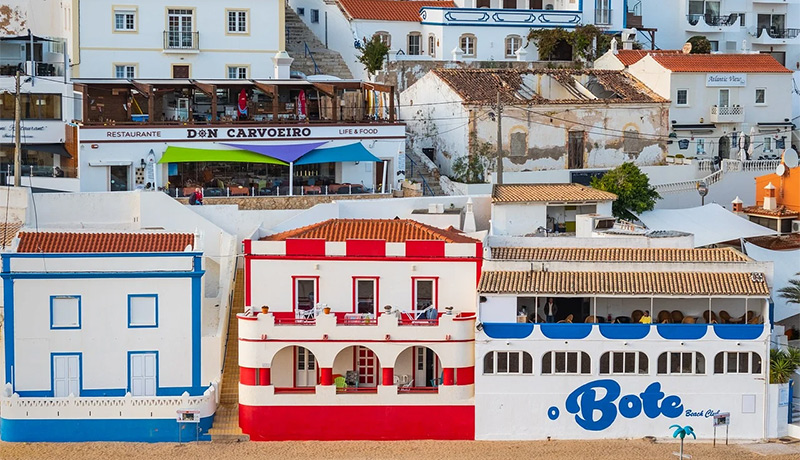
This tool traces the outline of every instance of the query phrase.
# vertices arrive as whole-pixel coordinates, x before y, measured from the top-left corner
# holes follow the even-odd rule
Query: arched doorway
[[[316,358],[312,351],[302,346],[288,346],[278,351],[273,357],[271,367],[271,377],[273,385],[277,388],[313,388],[319,383],[319,370]]]
[[[730,137],[726,135],[719,137],[718,147],[719,155],[721,159],[730,159],[730,155],[731,143]]]
[[[367,347],[359,345],[347,347],[340,351],[336,356],[333,367],[333,371],[334,379],[339,376],[344,377],[347,389],[375,389],[380,383],[380,374],[381,370],[379,360],[374,351]]]
[[[436,389],[441,383],[442,366],[439,358],[435,351],[425,346],[413,346],[407,348],[400,353],[396,359],[394,371],[396,381],[400,390],[426,389]]]

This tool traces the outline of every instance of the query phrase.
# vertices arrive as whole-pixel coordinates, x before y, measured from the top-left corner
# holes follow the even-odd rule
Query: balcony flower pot
[[[267,306],[262,306],[261,309],[261,313],[264,314],[268,314],[269,312],[269,307]]]
[[[331,308],[329,307],[324,307],[323,309],[323,313],[326,315],[330,314],[331,310]]]
[[[666,159],[666,163],[671,164],[675,163],[675,157],[673,156],[667,156]]]

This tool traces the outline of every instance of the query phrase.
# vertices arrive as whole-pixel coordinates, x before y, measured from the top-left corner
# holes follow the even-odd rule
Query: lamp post
[[[704,201],[705,197],[708,193],[708,189],[709,191],[707,184],[703,181],[701,181],[697,183],[697,191],[701,198],[701,206],[704,206]]]

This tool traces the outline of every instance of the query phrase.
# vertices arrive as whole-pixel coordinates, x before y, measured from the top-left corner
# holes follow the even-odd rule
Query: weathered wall
[[[393,195],[385,194],[366,194],[364,195],[320,195],[288,196],[274,197],[270,196],[252,197],[208,197],[204,198],[204,205],[237,205],[240,210],[274,210],[297,209],[307,209],[319,204],[343,200],[376,199],[387,198],[391,198]],[[178,198],[177,200],[183,204],[188,204],[188,198]]]

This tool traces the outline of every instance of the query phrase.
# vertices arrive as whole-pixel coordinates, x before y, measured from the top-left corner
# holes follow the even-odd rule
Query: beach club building
[[[79,172],[82,191],[122,191],[138,189],[168,189],[171,196],[185,196],[201,187],[207,196],[295,195],[308,194],[389,193],[404,179],[405,159],[405,127],[395,120],[394,87],[331,77],[323,80],[203,80],[181,79],[153,80],[116,79],[76,79],[76,90],[82,93],[83,120],[80,132]]]
[[[239,315],[239,420],[242,431],[253,440],[355,440],[474,439],[474,352],[476,285],[482,265],[482,243],[451,229],[444,230],[410,220],[334,219],[276,234],[255,236],[245,242],[246,286],[245,313]]]
[[[89,441],[169,441],[206,439],[217,405],[217,386],[210,382],[218,377],[218,369],[203,369],[201,348],[203,284],[202,252],[196,251],[196,235],[189,233],[83,233],[22,231],[12,252],[2,253],[2,276],[4,288],[4,342],[5,380],[0,401],[3,441],[39,441],[62,442]]]
[[[762,439],[785,435],[788,417],[786,403],[780,405],[778,396],[789,389],[769,384],[771,309],[767,276],[771,276],[772,264],[757,262],[732,249],[544,247],[492,247],[480,281],[480,324],[475,343],[476,374],[475,391],[476,440],[574,439],[667,437],[670,424],[691,425],[699,438],[712,438],[714,415],[730,413],[729,437],[743,439]],[[556,307],[555,322],[545,323],[544,303],[551,297]],[[652,322],[640,321],[647,314]]]

